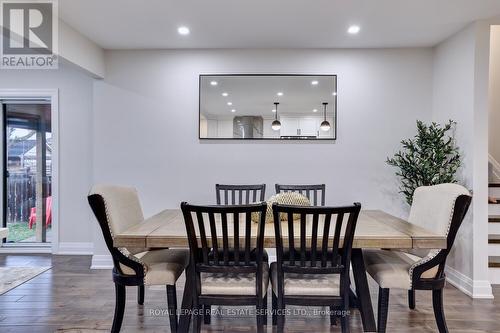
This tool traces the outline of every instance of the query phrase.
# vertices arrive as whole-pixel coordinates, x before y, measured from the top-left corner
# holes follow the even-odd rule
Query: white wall
[[[80,33],[63,21],[59,19],[59,55],[82,69],[95,78],[103,78],[105,74],[104,51],[101,47]]]
[[[91,251],[93,225],[86,197],[92,182],[92,99],[93,79],[67,63],[62,63],[58,70],[0,70],[0,89],[59,89],[59,210],[59,239],[61,251],[66,252],[80,251],[87,252]]]
[[[488,110],[487,106],[488,94],[488,48],[489,33],[483,24],[475,23],[451,37],[436,47],[434,52],[433,101],[433,120],[442,123],[450,119],[457,121],[456,139],[463,158],[463,165],[459,173],[460,182],[473,191],[473,202],[458,234],[455,244],[448,261],[448,276],[455,285],[474,297],[492,298],[491,287],[488,281],[487,250],[487,161]]]
[[[385,164],[385,159],[398,149],[400,140],[415,134],[416,119],[430,120],[432,104],[432,49],[384,49],[380,50],[256,50],[116,51],[106,51],[106,80],[94,82],[94,182],[126,184],[138,187],[146,215],[167,208],[178,207],[181,200],[202,203],[213,203],[215,199],[214,183],[266,183],[268,187],[267,197],[273,193],[274,183],[327,183],[327,203],[332,204],[362,202],[365,208],[378,208],[406,217],[407,209],[397,188],[398,184],[393,169]],[[212,73],[271,73],[338,74],[338,139],[335,143],[287,142],[207,142],[198,140],[198,75]]]
[[[490,84],[489,88],[490,94],[489,133],[489,152],[496,161],[500,163],[500,86],[500,25],[491,26],[490,46],[491,44],[490,53]]]

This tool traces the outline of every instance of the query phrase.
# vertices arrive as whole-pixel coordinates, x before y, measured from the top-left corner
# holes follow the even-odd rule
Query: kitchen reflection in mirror
[[[337,88],[336,75],[200,75],[199,90],[199,139],[256,139],[335,140],[336,136],[337,106]]]

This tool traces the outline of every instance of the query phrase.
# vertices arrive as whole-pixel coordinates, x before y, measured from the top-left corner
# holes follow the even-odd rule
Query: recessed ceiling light
[[[189,35],[190,31],[188,27],[184,26],[180,26],[182,27],[178,27],[178,29],[177,29],[179,34],[182,35]]]
[[[232,114],[233,113],[237,111],[235,109],[231,109]]]
[[[337,96],[337,92],[333,92],[332,94],[333,96]]]
[[[278,91],[277,96],[283,96],[283,92],[279,92]]]
[[[314,85],[318,85],[320,83],[316,80],[314,80],[310,82],[312,83],[310,84]]]
[[[231,102],[227,102],[227,105],[230,106],[234,103]]]
[[[319,111],[316,109],[311,110],[314,112],[315,112]]]
[[[219,85],[218,84],[218,82],[216,81],[212,81],[211,80],[210,85],[215,86]]]
[[[276,109],[272,109],[272,112],[275,113],[276,111]]]
[[[347,32],[350,34],[357,34],[359,33],[361,28],[357,25],[352,25],[348,28]]]
[[[227,92],[223,92],[222,95],[222,96],[227,97],[228,95],[228,93]]]

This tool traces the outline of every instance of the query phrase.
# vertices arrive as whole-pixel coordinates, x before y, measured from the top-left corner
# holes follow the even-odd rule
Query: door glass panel
[[[4,128],[5,138],[5,161],[4,165],[6,169],[4,182],[5,186],[4,205],[4,223],[10,229],[6,243],[46,243],[51,241],[52,211],[51,182],[51,150],[52,142],[50,120],[50,104],[7,104],[5,108]]]

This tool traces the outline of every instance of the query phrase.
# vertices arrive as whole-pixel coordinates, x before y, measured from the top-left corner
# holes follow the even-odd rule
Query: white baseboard
[[[89,242],[60,242],[59,245],[57,252],[54,254],[63,255],[92,255],[93,253],[93,243]]]
[[[93,255],[92,258],[91,267],[89,268],[94,269],[112,269],[113,267],[113,263],[111,255]]]
[[[467,295],[473,298],[480,299],[493,299],[492,289],[489,281],[473,280],[469,277],[454,269],[448,266],[446,268],[446,273],[447,281],[461,291]]]
[[[494,296],[493,296],[491,284],[489,280],[475,280],[473,284],[473,295],[472,297],[476,299],[494,299]]]

